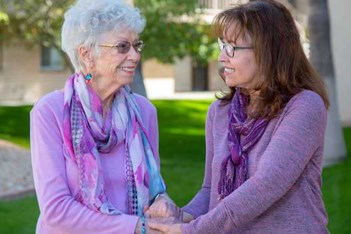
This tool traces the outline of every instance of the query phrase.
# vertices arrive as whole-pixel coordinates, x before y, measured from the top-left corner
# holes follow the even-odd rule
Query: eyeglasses
[[[236,50],[253,49],[253,46],[234,46],[228,43],[223,42],[221,38],[218,38],[218,42],[219,48],[221,51],[224,49],[228,57],[234,57],[235,52]]]
[[[145,45],[143,41],[139,40],[138,41],[131,44],[130,42],[126,41],[122,41],[117,44],[117,45],[106,44],[102,44],[98,45],[101,47],[116,48],[117,48],[118,52],[122,54],[128,53],[132,45],[134,49],[140,53],[144,47]]]

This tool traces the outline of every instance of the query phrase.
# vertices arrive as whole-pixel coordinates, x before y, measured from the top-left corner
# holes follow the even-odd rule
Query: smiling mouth
[[[134,72],[135,71],[135,67],[119,67],[119,69],[127,72]]]
[[[235,71],[235,69],[229,68],[224,68],[224,72],[227,73],[231,73]]]

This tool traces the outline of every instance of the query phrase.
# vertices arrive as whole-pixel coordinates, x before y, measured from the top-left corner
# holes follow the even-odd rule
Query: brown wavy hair
[[[271,119],[278,114],[292,97],[304,89],[311,90],[320,95],[327,109],[329,106],[329,101],[326,87],[324,82],[309,62],[303,50],[298,30],[294,20],[288,9],[282,4],[272,0],[260,0],[254,1],[225,10],[220,13],[214,18],[213,25],[215,34],[221,38],[229,32],[234,32],[231,36],[235,41],[239,38],[245,38],[246,34],[251,37],[254,48],[253,48],[259,71],[261,75],[256,81],[255,89],[260,91],[258,96],[254,103],[254,106],[250,105],[249,117],[254,118],[261,117]],[[216,97],[224,101],[231,101],[236,89],[231,87],[229,92]]]

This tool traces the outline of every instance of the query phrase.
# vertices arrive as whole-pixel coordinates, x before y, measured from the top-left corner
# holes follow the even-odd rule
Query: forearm
[[[208,212],[209,210],[210,192],[210,188],[206,187],[203,187],[196,195],[187,205],[182,208],[183,211],[191,215],[191,217],[195,218]]]

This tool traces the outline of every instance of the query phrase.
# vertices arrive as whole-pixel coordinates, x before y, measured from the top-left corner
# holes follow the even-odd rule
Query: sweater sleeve
[[[213,153],[214,155],[213,144],[213,133],[212,129],[213,125],[214,107],[214,104],[212,104],[209,109],[206,120],[206,133],[205,131],[206,139],[206,154],[205,173],[203,183],[201,188],[195,196],[183,209],[186,212],[190,214],[195,218],[208,212],[209,208],[210,194],[211,189],[212,167]]]
[[[262,154],[261,160],[255,174],[251,177],[242,185],[223,200],[220,204],[205,215],[201,216],[189,224],[183,224],[182,229],[183,233],[231,233],[235,227],[242,225],[260,215],[286,194],[298,179],[316,151],[323,146],[324,136],[326,125],[326,110],[322,100],[316,93],[308,92],[308,95],[298,95],[290,101],[285,109],[280,122],[266,149]]]
[[[137,102],[142,113],[142,117],[144,126],[147,133],[148,139],[155,154],[156,163],[160,169],[159,145],[159,134],[158,125],[157,110],[155,107],[149,100],[142,96],[138,94],[134,93]]]
[[[110,216],[95,212],[75,200],[68,186],[68,179],[66,175],[65,159],[63,155],[63,145],[62,134],[59,126],[62,121],[61,116],[57,114],[56,108],[53,103],[41,102],[32,109],[30,118],[32,163],[36,192],[41,214],[41,218],[44,222],[53,227],[66,233],[134,233],[135,227],[138,220],[138,216],[132,216],[124,214],[115,216]]]
[[[157,112],[155,107],[153,106],[152,105],[152,110],[150,115],[149,126],[148,134],[150,142],[151,145],[154,151],[157,164],[160,170],[160,165],[159,146],[159,138],[158,125]]]

